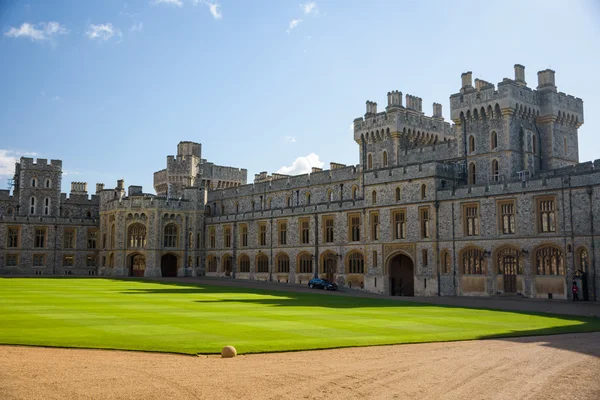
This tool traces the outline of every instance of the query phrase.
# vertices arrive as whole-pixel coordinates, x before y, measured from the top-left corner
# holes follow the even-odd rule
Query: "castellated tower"
[[[458,145],[459,157],[464,160],[469,184],[474,184],[498,181],[519,175],[524,178],[534,175],[539,171],[573,165],[578,162],[577,130],[583,122],[583,100],[561,93],[557,93],[553,70],[538,71],[538,82],[537,91],[528,87],[525,78],[525,67],[517,63],[514,67],[514,79],[505,78],[496,87],[490,83],[476,78],[473,86],[472,72],[463,73],[461,77],[462,85],[459,93],[453,94],[450,98],[452,119],[456,125],[456,137]]]
[[[396,90],[387,93],[387,106],[383,112],[377,112],[377,103],[370,101],[366,101],[366,112],[363,118],[354,119],[354,139],[360,146],[360,164],[366,170],[404,165],[408,162],[406,158],[407,151],[421,147],[429,147],[434,148],[437,144],[454,142],[454,133],[449,123],[444,121],[441,104],[433,103],[433,116],[426,116],[423,110],[422,98],[412,95],[406,94],[404,105],[402,92]],[[440,157],[439,153],[429,152],[422,157]]]
[[[18,201],[17,209],[19,215],[58,216],[61,196],[62,168],[62,161],[58,160],[52,160],[48,164],[48,160],[39,158],[35,162],[33,158],[21,157],[20,161],[16,163],[14,181],[15,179],[14,196]]]

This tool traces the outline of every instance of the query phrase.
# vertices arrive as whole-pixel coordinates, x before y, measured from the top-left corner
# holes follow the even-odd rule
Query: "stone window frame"
[[[97,249],[98,239],[99,230],[96,228],[88,228],[87,231],[86,235],[86,239],[87,249]]]
[[[552,243],[545,243],[536,248],[532,255],[532,271],[534,275],[541,276],[565,276],[567,267],[566,262],[567,261],[562,251],[559,246]]]
[[[45,254],[33,254],[32,257],[32,266],[35,267],[44,267],[47,265],[46,261],[47,259]]]
[[[497,150],[498,146],[498,136],[496,131],[494,130],[493,129],[490,135],[490,147],[491,151],[493,151]]]
[[[21,244],[21,227],[19,226],[13,226],[9,225],[8,227],[7,225],[7,236],[6,247],[10,249],[17,248],[19,248]]]
[[[510,244],[506,244],[499,247],[495,250],[494,254],[495,270],[497,275],[504,275],[504,271],[505,259],[508,257],[514,258],[515,265],[516,275],[523,275],[524,268],[524,264],[521,258],[521,254],[520,250],[516,247]]]
[[[481,236],[481,226],[480,203],[478,202],[461,203],[463,233],[464,237],[474,237]]]
[[[421,183],[420,191],[421,199],[426,199],[427,195],[427,186],[424,182],[422,185]]]
[[[346,256],[346,274],[365,274],[365,257],[363,253],[359,250],[351,250]]]
[[[248,247],[248,224],[243,223],[239,225],[240,236],[239,239],[240,247]]]
[[[516,199],[512,198],[510,199],[504,199],[496,201],[497,214],[497,230],[499,235],[512,235],[516,234],[517,220],[517,216]],[[512,214],[504,212],[505,207],[512,205]],[[505,225],[504,216],[508,216],[508,232],[505,232]],[[511,222],[510,215],[514,216],[513,217]]]
[[[6,254],[6,267],[18,267],[19,265],[19,258],[20,258],[18,253],[10,253]]]
[[[534,197],[534,211],[536,222],[536,227],[535,232],[542,235],[555,234],[558,230],[559,219],[558,216],[558,206],[557,208],[558,201],[556,195],[545,195]],[[548,212],[547,220],[548,230],[544,230],[544,214]],[[542,210],[542,208],[547,209],[549,200],[552,204],[553,210]]]
[[[127,228],[127,248],[134,249],[139,249],[146,248],[147,242],[147,229],[144,224],[139,222],[131,223]],[[165,230],[167,226],[174,224],[168,224],[165,228]]]
[[[48,240],[48,231],[47,227],[35,227],[34,230],[34,248],[46,248]]]
[[[422,267],[427,267],[428,265],[429,258],[427,249],[422,249],[421,252],[421,259]]]
[[[477,170],[475,162],[470,162],[468,166],[468,173],[467,171],[468,177],[468,184],[471,185],[476,185],[477,183]]]
[[[360,213],[353,212],[355,213],[347,213],[348,237],[348,242],[360,242],[361,238],[361,217]]]
[[[216,248],[216,227],[214,226],[210,226],[208,227],[209,237],[209,248],[214,249]]]
[[[37,187],[37,183],[38,179],[37,177],[32,177],[30,181],[30,184],[32,188],[36,188]]]
[[[443,249],[440,256],[440,272],[443,274],[450,274],[452,271],[452,256],[449,250],[447,249]]]
[[[45,197],[44,202],[44,215],[50,215],[51,205],[51,200],[49,197]]]
[[[367,156],[367,169],[372,169],[373,167],[373,158],[371,153],[368,153]]]
[[[475,136],[472,134],[471,134],[468,139],[468,153],[470,154],[474,154],[476,150],[475,143]]]
[[[487,263],[484,250],[476,246],[467,246],[461,250],[458,257],[460,265],[460,271],[462,275],[468,275],[485,276],[487,273]],[[467,262],[465,265],[465,260]]]
[[[491,177],[493,182],[499,182],[500,178],[499,173],[499,161],[496,159],[492,159],[491,164]]]
[[[322,231],[323,243],[334,243],[335,235],[335,217],[332,215],[322,215]]]
[[[358,187],[357,185],[353,185],[351,189],[351,199],[354,201],[356,201],[358,197]]]
[[[378,268],[378,254],[377,250],[373,250],[372,253],[372,262],[373,268]]]
[[[305,194],[305,205],[311,205],[311,192],[309,191],[308,190]]]
[[[431,219],[430,214],[430,206],[419,207],[419,209],[420,235],[421,239],[426,239],[431,237],[431,228],[430,223]]]
[[[64,254],[62,258],[62,266],[65,267],[74,267],[75,265],[75,258],[74,254]]]
[[[286,220],[279,220],[277,221],[278,233],[278,242],[280,246],[284,246],[287,245],[287,231],[288,221]]]
[[[576,263],[577,269],[583,273],[585,273],[589,271],[590,267],[590,253],[586,247],[585,246],[581,246],[576,249]],[[584,259],[585,257],[585,261],[584,263]]]
[[[207,256],[206,265],[207,272],[216,273],[218,269],[217,264],[218,264],[217,261],[216,256],[212,255]]]
[[[383,167],[388,167],[388,155],[386,150],[385,149],[382,153],[382,163]]]
[[[267,241],[268,243],[267,236],[267,223],[265,222],[259,222],[257,223],[258,227],[258,245],[262,247],[267,246]]]
[[[230,225],[225,225],[222,230],[223,232],[223,247],[226,248],[230,248],[233,246],[232,233],[232,226]]]
[[[281,252],[276,254],[277,273],[289,273],[290,271],[290,258],[288,254],[283,252]]]
[[[305,251],[301,252],[297,255],[297,274],[312,274],[314,266],[313,267],[313,262],[311,254]]]
[[[370,233],[371,241],[379,241],[381,237],[380,236],[380,226],[381,224],[379,211],[372,211],[369,213],[369,217]]]
[[[407,237],[407,208],[398,208],[390,210],[390,217],[391,219],[390,224],[392,232],[392,240],[405,240]],[[397,229],[396,222],[400,223],[399,232]],[[396,216],[398,216],[398,221],[396,221]]]
[[[376,205],[377,203],[377,191],[375,190],[373,190],[371,194],[371,199],[372,205]]]
[[[255,259],[255,267],[256,273],[268,273],[269,271],[269,259],[266,253],[259,251]]]
[[[51,189],[52,187],[52,180],[48,178],[46,178],[45,181],[45,186],[43,186],[47,189]]]
[[[238,258],[238,272],[241,273],[250,273],[250,258],[246,253],[242,253]]]
[[[37,200],[35,196],[31,196],[30,198],[29,207],[29,215],[36,215],[37,207]]]
[[[299,240],[300,244],[310,244],[310,218],[305,217],[303,218],[298,218],[298,226]]]
[[[96,255],[92,253],[88,253],[86,257],[86,267],[90,268],[98,266],[97,265],[97,259]]]
[[[402,197],[402,191],[400,186],[397,186],[395,190],[395,201],[397,202],[401,201]]]

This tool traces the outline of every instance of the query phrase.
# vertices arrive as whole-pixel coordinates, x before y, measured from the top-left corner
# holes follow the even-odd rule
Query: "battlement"
[[[262,182],[275,180],[280,179],[284,179],[290,176],[288,175],[273,173],[272,175],[268,175],[267,171],[263,171],[258,174],[255,174],[254,183],[258,183]]]
[[[226,188],[219,190],[215,190],[208,193],[208,202],[220,201],[224,199],[229,199],[241,196],[251,196],[255,194],[269,193],[278,191],[293,190],[308,187],[312,185],[329,184],[329,185],[342,183],[346,181],[356,180],[359,176],[359,166],[348,166],[332,170],[325,170],[317,172],[292,176],[287,176],[281,179],[262,181],[230,188]]]
[[[77,193],[72,192],[68,194],[66,193],[61,193],[60,198],[61,203],[68,204],[88,205],[92,204],[99,204],[99,197],[95,194],[90,195],[86,193]]]
[[[62,160],[50,160],[50,163],[48,163],[48,159],[40,158],[35,159],[26,157],[21,157],[19,163],[21,170],[25,169],[46,170],[50,169],[53,170],[61,170],[62,166]]]

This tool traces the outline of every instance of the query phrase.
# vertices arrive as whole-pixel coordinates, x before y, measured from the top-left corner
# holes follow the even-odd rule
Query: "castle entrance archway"
[[[335,276],[337,272],[337,258],[334,253],[328,252],[323,256],[322,263],[322,271],[325,275],[325,279],[331,282],[334,282]]]
[[[162,277],[177,277],[177,257],[172,254],[166,254],[161,257],[161,269]]]
[[[141,254],[135,254],[130,257],[129,268],[129,275],[135,277],[143,277],[145,273],[146,262],[145,257]]]
[[[390,295],[395,296],[414,296],[414,264],[411,258],[403,254],[399,254],[390,258],[388,270],[389,272]]]

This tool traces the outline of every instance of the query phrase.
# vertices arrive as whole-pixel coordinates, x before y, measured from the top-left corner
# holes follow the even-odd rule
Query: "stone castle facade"
[[[424,115],[421,98],[396,91],[388,93],[385,111],[377,111],[377,103],[367,101],[365,115],[354,120],[354,137],[359,149],[359,165],[330,164],[330,170],[313,169],[312,173],[298,176],[258,173],[253,184],[246,184],[247,172],[243,169],[214,165],[201,158],[201,144],[181,141],[176,156],[167,156],[167,168],[153,174],[156,195],[146,193],[138,186],[128,186],[127,194],[122,180],[111,190],[98,183],[95,194],[88,198],[86,184],[74,182],[69,196],[60,193],[62,162],[22,158],[16,166],[14,192],[0,191],[0,274],[99,274],[109,276],[216,276],[306,284],[312,277],[328,278],[343,286],[384,294],[434,296],[519,294],[526,297],[570,299],[572,282],[576,282],[584,299],[597,300],[600,293],[600,162],[578,163],[578,129],[583,123],[583,100],[557,91],[554,70],[539,71],[536,90],[526,86],[524,66],[515,65],[514,77],[494,85],[463,73],[460,91],[450,96],[452,124],[444,120],[441,105],[434,102],[432,116]]]

